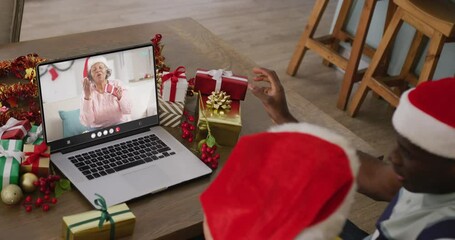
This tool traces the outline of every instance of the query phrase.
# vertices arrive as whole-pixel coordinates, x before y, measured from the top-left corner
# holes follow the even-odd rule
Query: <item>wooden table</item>
[[[163,54],[166,58],[166,63],[173,68],[182,65],[187,67],[187,76],[194,76],[197,68],[215,69],[222,68],[228,68],[238,74],[251,76],[251,69],[255,64],[250,60],[234,51],[217,37],[194,20],[188,18],[130,26],[29,41],[0,46],[0,59],[12,59],[18,56],[34,52],[45,58],[52,59],[99,51],[147,42],[157,33],[162,33],[165,46]],[[199,195],[216,175],[219,170],[215,174],[185,183],[156,194],[146,196],[126,202],[137,218],[134,235],[128,239],[185,239],[202,234],[202,212],[199,201]],[[52,206],[50,212],[44,212],[36,208],[29,214],[20,206],[7,206],[0,203],[0,239],[7,238],[24,239],[61,239],[62,229],[62,216],[88,211],[93,209],[89,202],[75,189],[60,196],[57,206]],[[246,100],[242,104],[242,112],[243,126],[241,135],[264,131],[272,124],[261,104],[255,97],[248,93]],[[321,123],[335,121],[315,108],[312,112],[321,117]],[[220,168],[232,149],[224,147],[219,150],[221,154]],[[365,151],[372,150],[362,140],[354,137],[360,148],[364,147]],[[178,132],[174,129],[167,129],[173,134],[177,136]],[[306,109],[312,103],[305,103]]]
[[[163,54],[166,58],[166,63],[173,69],[181,65],[187,67],[187,76],[194,76],[197,68],[215,69],[222,68],[228,68],[239,74],[249,75],[255,63],[238,54],[209,31],[192,19],[187,18],[168,21],[137,25],[104,30],[22,42],[0,46],[0,53],[1,59],[12,59],[18,56],[34,52],[48,59],[59,58],[149,42],[156,33],[162,33],[165,46]],[[205,189],[216,174],[214,174],[172,188],[157,194],[149,195],[127,202],[137,219],[134,235],[129,239],[185,239],[202,233],[202,212],[199,201],[199,195]],[[35,209],[30,213],[26,213],[22,207],[18,206],[9,207],[0,203],[0,238],[12,236],[16,239],[60,239],[62,232],[62,216],[83,212],[93,209],[89,202],[75,189],[59,197],[57,205],[51,207],[50,211],[45,213],[39,209]],[[264,130],[270,125],[270,121],[255,121],[259,119],[269,119],[257,99],[250,95],[242,106],[243,113],[255,113],[245,116],[242,135]],[[221,148],[221,166],[232,148]],[[179,133],[174,129],[167,129],[177,137]]]

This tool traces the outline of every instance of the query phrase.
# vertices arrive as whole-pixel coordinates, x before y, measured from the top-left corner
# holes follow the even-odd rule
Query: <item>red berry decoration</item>
[[[205,112],[204,107],[204,105],[202,101],[202,98],[199,98],[199,104],[202,108],[202,116],[199,116],[205,121],[207,128],[208,133],[206,139],[201,140],[198,144],[198,148],[197,148],[201,153],[201,160],[208,166],[213,169],[216,169],[218,166],[218,161],[220,157],[220,154],[215,152],[217,149],[217,144],[214,136],[212,135],[209,122],[206,117],[204,113]],[[194,118],[190,119],[188,118],[189,121],[194,121]]]
[[[199,146],[201,153],[200,159],[208,166],[213,169],[216,169],[218,166],[218,161],[220,157],[220,153],[216,153],[217,148],[216,143],[214,139],[210,134],[206,139],[202,140],[199,144]],[[209,144],[213,144],[210,148]]]
[[[30,206],[25,206],[26,213],[27,212],[31,212],[32,210],[32,206],[28,205]]]
[[[43,201],[42,198],[38,197],[35,202],[35,206],[38,207],[40,207]]]
[[[48,204],[43,204],[42,207],[43,211],[47,212],[49,209],[50,208]]]
[[[31,195],[25,197],[23,204],[26,212],[31,212],[33,209],[33,205],[37,208],[41,208],[45,212],[50,211],[50,204],[56,204],[58,200],[54,197],[51,197],[51,193],[55,190],[56,182],[60,180],[60,176],[56,175],[50,175],[47,177],[40,177],[38,181],[33,182],[33,185],[38,187],[42,195],[34,200]]]
[[[181,124],[180,126],[182,131],[182,133],[181,137],[191,143],[194,141],[194,130],[196,129],[194,125],[191,123],[189,122],[194,122],[195,119],[193,115],[192,117],[187,111],[184,111],[183,116],[184,116],[184,120]]]

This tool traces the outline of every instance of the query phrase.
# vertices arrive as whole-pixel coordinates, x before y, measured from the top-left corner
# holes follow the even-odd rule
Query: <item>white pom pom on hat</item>
[[[448,158],[455,159],[455,78],[447,78],[439,80],[425,82],[403,93],[398,106],[393,116],[392,121],[394,127],[397,132],[414,144],[431,153],[440,156]]]

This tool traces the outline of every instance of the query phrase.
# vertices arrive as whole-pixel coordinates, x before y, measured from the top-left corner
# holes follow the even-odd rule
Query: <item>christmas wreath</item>
[[[36,54],[30,54],[23,56],[21,56],[13,60],[0,61],[0,78],[12,77],[18,79],[19,81],[13,84],[0,83],[0,124],[3,125],[7,122],[9,118],[13,117],[20,120],[27,119],[31,122],[37,124],[41,124],[41,117],[40,108],[37,100],[38,100],[39,93],[36,81],[36,68],[37,64],[44,61],[46,59],[40,57]]]

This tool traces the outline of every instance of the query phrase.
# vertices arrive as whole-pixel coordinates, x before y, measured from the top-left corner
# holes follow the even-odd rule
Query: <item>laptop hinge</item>
[[[87,143],[85,143],[78,145],[65,148],[61,148],[56,150],[55,152],[59,152],[63,154],[76,151],[79,150],[108,142],[126,137],[145,132],[150,130],[150,127],[146,127],[148,128],[143,128],[131,131],[129,131],[126,133],[120,134],[110,137],[107,139],[102,139]],[[54,152],[54,151],[51,150],[51,152]]]

